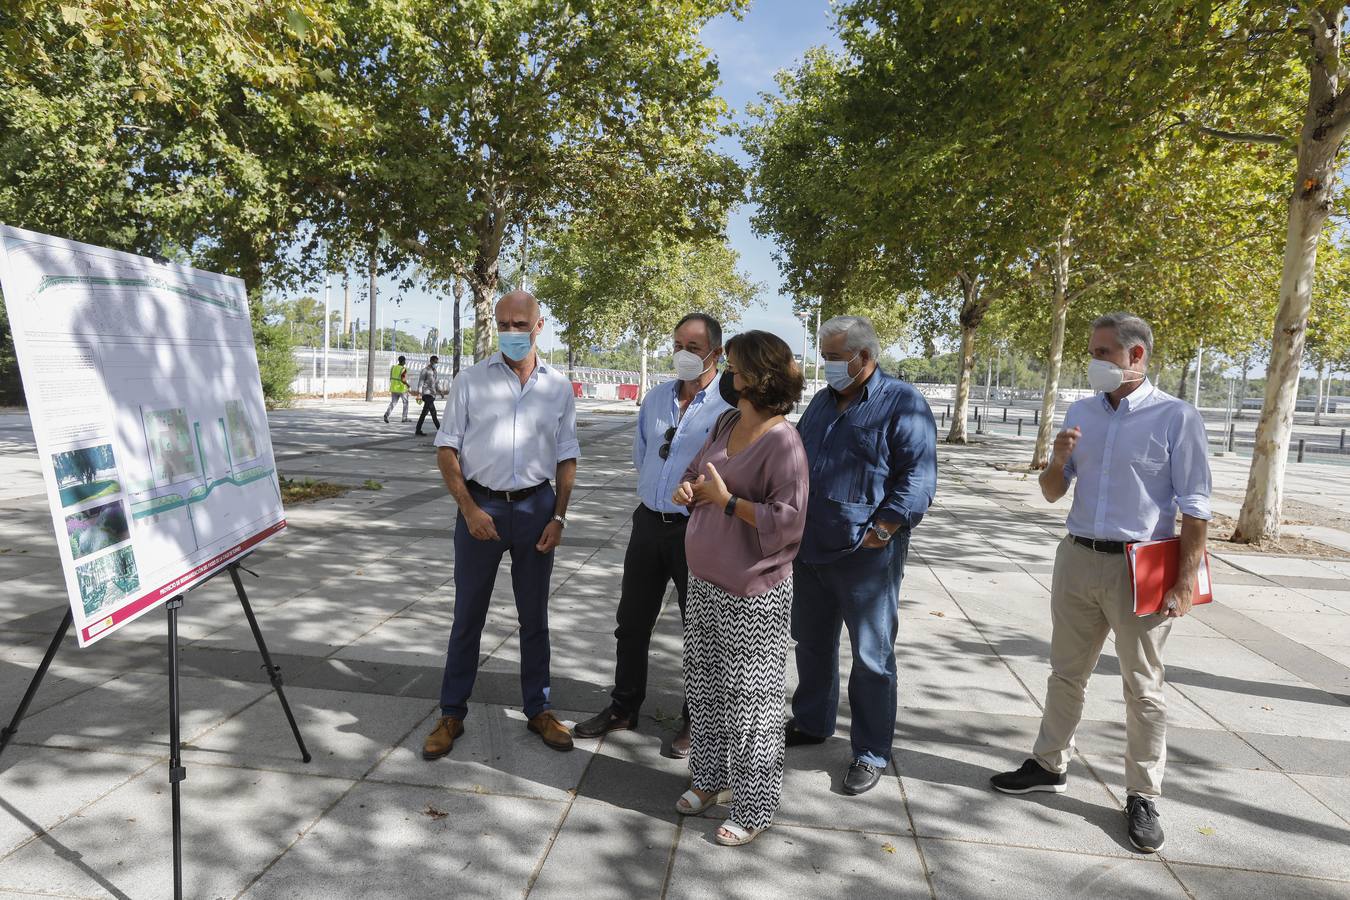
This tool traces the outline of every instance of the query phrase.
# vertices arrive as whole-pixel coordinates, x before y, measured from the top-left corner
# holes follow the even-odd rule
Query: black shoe
[[[416,431],[415,432],[415,436],[425,436],[425,432],[421,431],[422,430],[418,430]]]
[[[1027,759],[1019,770],[993,775],[990,780],[993,787],[1000,792],[1011,794],[1024,794],[1038,791],[1060,793],[1067,791],[1067,775],[1048,772],[1033,759]]]
[[[584,738],[597,738],[612,731],[636,728],[637,716],[620,716],[610,705],[593,717],[576,725],[573,729],[574,735]]]
[[[842,789],[846,794],[855,795],[863,794],[875,786],[878,782],[882,773],[881,769],[861,760],[855,760],[850,766],[843,781]]]
[[[1134,847],[1143,852],[1150,853],[1160,850],[1164,844],[1164,833],[1159,821],[1159,816],[1155,804],[1147,798],[1131,794],[1127,799],[1125,813],[1128,823],[1128,836]]]
[[[385,424],[389,424],[389,419],[387,414],[383,416],[383,420]]]
[[[810,735],[797,729],[794,720],[790,720],[786,723],[785,730],[785,736],[786,746],[790,747],[802,745],[815,745],[824,743],[828,738]]]

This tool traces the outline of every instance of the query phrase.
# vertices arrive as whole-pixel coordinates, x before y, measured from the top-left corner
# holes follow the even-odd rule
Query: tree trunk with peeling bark
[[[988,309],[989,301],[984,294],[979,276],[961,271],[957,277],[963,293],[963,301],[959,316],[961,340],[960,347],[961,366],[958,375],[951,426],[946,441],[950,443],[969,443],[966,421],[969,405],[975,348],[975,335]]]
[[[1280,538],[1283,485],[1304,348],[1319,237],[1333,206],[1333,190],[1338,152],[1350,125],[1350,97],[1341,93],[1344,76],[1340,61],[1345,8],[1337,5],[1309,10],[1312,51],[1309,63],[1309,96],[1297,152],[1297,166],[1290,200],[1286,242],[1277,311],[1263,407],[1257,429],[1244,502],[1232,540],[1241,543],[1257,543]]]
[[[1049,463],[1054,431],[1054,421],[1065,338],[1066,321],[1069,302],[1068,282],[1071,251],[1071,225],[1067,220],[1055,245],[1052,261],[1052,332],[1045,373],[1041,413],[1031,467],[1037,470],[1044,469]]]

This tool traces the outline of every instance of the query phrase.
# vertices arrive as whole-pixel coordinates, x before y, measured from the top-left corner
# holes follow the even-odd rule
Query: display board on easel
[[[239,575],[241,557],[285,527],[244,285],[237,279],[0,225],[0,277],[61,556],[70,604],[8,726],[0,730],[0,754],[13,739],[72,624],[83,648],[160,605],[166,609],[173,882],[175,900],[183,898],[181,783],[186,777],[180,742],[178,616],[187,591],[223,570],[227,570],[304,763],[312,761]]]
[[[239,279],[0,225],[0,277],[58,541],[75,630],[83,648],[194,586],[286,527],[262,394],[245,287]]]

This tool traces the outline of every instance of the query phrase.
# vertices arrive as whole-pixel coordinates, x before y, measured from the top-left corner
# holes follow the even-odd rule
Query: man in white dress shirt
[[[520,623],[521,687],[528,727],[553,749],[572,750],[572,735],[549,708],[550,646],[547,609],[554,550],[561,540],[579,455],[573,386],[565,375],[539,359],[534,346],[543,323],[537,300],[526,291],[514,291],[497,302],[496,313],[500,351],[465,370],[455,379],[435,444],[440,471],[459,508],[454,537],[455,607],[441,694],[442,717],[424,743],[423,758],[435,759],[448,754],[461,733],[477,671],[481,637],[500,561],[509,551],[515,602]]]
[[[1163,650],[1173,622],[1191,609],[1198,570],[1204,555],[1210,509],[1211,478],[1203,419],[1194,407],[1155,388],[1144,376],[1154,348],[1152,329],[1142,318],[1115,312],[1093,322],[1089,381],[1097,394],[1074,403],[1067,412],[1049,464],[1040,477],[1041,492],[1050,503],[1062,498],[1077,479],[1065,537],[1058,547],[1051,586],[1051,668],[1040,730],[1031,757],[1018,770],[993,776],[992,787],[1005,793],[1063,792],[1089,679],[1108,635],[1113,633],[1126,707],[1126,810],[1128,835],[1135,848],[1148,853],[1162,848],[1164,836],[1155,804],[1161,793],[1166,755],[1166,709]],[[1158,615],[1135,616],[1125,549],[1130,543],[1175,537],[1178,510],[1181,514],[1179,574]]]

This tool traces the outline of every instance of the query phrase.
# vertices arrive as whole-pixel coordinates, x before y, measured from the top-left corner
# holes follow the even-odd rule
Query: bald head
[[[502,297],[497,303],[495,314],[499,331],[533,331],[541,320],[541,311],[537,299],[526,290],[514,290]]]

